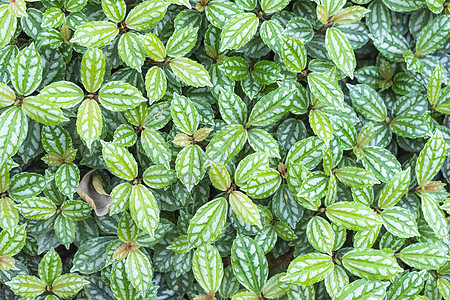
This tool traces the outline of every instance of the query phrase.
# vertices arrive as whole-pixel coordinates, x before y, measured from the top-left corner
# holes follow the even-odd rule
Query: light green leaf
[[[432,74],[429,81],[427,91],[427,97],[430,104],[434,106],[437,102],[439,99],[441,92],[441,88],[443,77],[443,72],[440,64],[437,64],[436,68]]]
[[[240,161],[236,169],[234,178],[236,185],[243,186],[252,178],[258,173],[265,170],[269,167],[269,162],[267,153],[256,152],[247,156]]]
[[[152,33],[148,33],[145,35],[141,35],[140,37],[142,41],[145,50],[148,56],[152,59],[156,61],[161,62],[166,58],[166,49],[163,44],[157,36]]]
[[[207,294],[214,294],[218,289],[221,283],[224,273],[222,261],[221,257],[218,250],[214,247],[210,245],[205,245],[198,248],[195,252],[193,258],[193,264],[192,268],[195,278],[200,285]]]
[[[167,55],[173,57],[182,57],[189,53],[195,45],[197,38],[198,32],[198,28],[187,27],[176,31],[172,35],[169,39],[166,46]]]
[[[259,25],[259,21],[256,15],[252,13],[240,13],[242,14],[237,14],[227,21],[222,30],[221,37],[221,46],[220,51],[222,52],[228,49],[232,50],[242,47],[249,42],[256,33]]]
[[[386,299],[389,300],[412,299],[419,299],[415,298],[420,292],[423,289],[425,281],[425,271],[421,272],[411,272],[406,274],[402,276],[395,277],[392,282],[392,284],[389,288],[387,292]]]
[[[30,45],[19,52],[19,53],[15,58],[10,70],[11,76],[11,81],[16,91],[20,94],[26,96],[31,94],[37,89],[40,84],[42,80],[42,76],[43,68],[40,53],[35,49],[34,42]]]
[[[323,151],[325,144],[320,138],[313,136],[301,140],[295,143],[290,149],[287,155],[286,161],[286,165],[288,169],[292,167],[297,164],[302,164],[306,169],[310,170],[314,168],[318,165],[321,160],[323,156]]]
[[[78,110],[77,117],[76,125],[78,133],[82,139],[90,149],[93,142],[100,136],[102,129],[103,125],[103,121],[101,112],[100,108],[98,104],[95,100],[91,99],[87,99],[83,101]]]
[[[177,176],[181,182],[185,185],[189,192],[202,179],[204,174],[205,154],[201,148],[197,145],[189,145],[181,150],[177,156],[175,163],[175,169],[177,173]]]
[[[343,33],[339,29],[333,28],[329,28],[326,32],[325,42],[328,53],[331,59],[336,65],[340,69],[352,79],[353,79],[353,73],[356,66],[356,62],[354,53],[352,47],[350,43]]]
[[[343,93],[337,82],[326,73],[320,73],[314,72],[308,75],[308,85],[310,89],[313,96],[317,98],[318,102],[330,107],[340,109],[343,107],[344,99]]]
[[[73,198],[73,195],[76,191],[79,184],[80,178],[80,173],[77,165],[72,163],[68,164],[61,165],[55,173],[55,181],[57,186],[61,193],[67,196],[71,199]]]
[[[176,181],[176,175],[175,171],[168,169],[163,166],[154,165],[149,167],[144,171],[143,175],[143,179],[146,185],[147,185],[151,188],[156,189],[161,189],[171,185]]]
[[[345,254],[342,259],[343,266],[353,274],[363,278],[380,280],[383,279],[389,279],[398,273],[404,270],[398,265],[394,255],[383,251],[384,250],[366,249],[355,249]]]
[[[231,252],[231,262],[234,273],[239,282],[247,289],[258,295],[262,291],[268,276],[269,272],[268,262],[261,247],[252,239],[246,236],[240,235],[234,240]]]
[[[6,283],[13,291],[16,294],[23,297],[35,297],[41,294],[46,290],[46,286],[44,282],[35,276],[31,275],[19,275],[15,277],[10,281],[6,282]]]
[[[334,265],[331,257],[328,255],[320,253],[308,253],[296,257],[290,264],[287,271],[286,275],[282,280],[288,280],[295,284],[301,285],[305,285],[309,286],[324,279],[327,275],[331,273],[334,267]]]
[[[294,72],[301,72],[305,68],[307,59],[306,49],[301,41],[295,38],[287,37],[283,38],[281,43],[282,47],[282,54],[283,60],[286,65],[288,69]]]
[[[68,274],[64,274],[56,278],[52,285],[52,292],[58,296],[65,298],[73,296],[77,294],[85,285],[89,284],[89,282],[79,275],[74,273],[70,273]]]
[[[141,103],[147,101],[139,90],[130,84],[120,81],[110,81],[102,86],[98,94],[100,103],[107,109],[113,111],[123,111],[131,109],[135,107]]]
[[[366,230],[378,225],[381,223],[379,216],[369,207],[363,204],[355,202],[338,202],[326,208],[326,215],[330,220],[338,225],[343,227],[347,229],[356,230]]]
[[[396,174],[385,186],[381,192],[378,200],[380,208],[388,208],[394,206],[402,197],[407,191],[409,186],[410,180],[410,169],[408,169]]]
[[[48,85],[43,88],[38,97],[43,100],[47,103],[60,107],[69,108],[74,106],[84,99],[84,93],[82,89],[75,84],[71,82],[67,81],[58,81],[60,82],[55,82]]]
[[[218,28],[222,28],[228,20],[237,14],[242,12],[242,9],[238,5],[231,1],[221,0],[210,0],[206,6],[206,15],[209,22],[214,26]]]
[[[125,18],[126,10],[126,4],[125,0],[102,0],[102,9],[106,16],[112,21],[117,23],[121,22]]]
[[[163,165],[167,169],[169,169],[169,165],[171,160],[171,154],[170,149],[167,143],[161,135],[159,131],[148,129],[146,129],[141,132],[141,144],[147,156],[152,160],[154,164]]]
[[[247,127],[252,126],[266,126],[275,122],[281,118],[284,114],[288,112],[291,106],[293,99],[293,93],[287,88],[281,87],[269,93],[264,96],[256,103],[251,112],[248,120]]]
[[[214,187],[222,191],[226,191],[231,185],[231,180],[230,175],[228,171],[224,165],[220,164],[212,164],[210,169],[209,178],[210,176],[211,183]]]
[[[24,141],[27,135],[28,127],[28,121],[26,116],[21,107],[11,107],[2,112],[0,116],[0,128],[3,128],[0,132],[0,164],[2,167],[6,160],[16,154],[19,149]]]
[[[22,202],[16,206],[24,217],[29,219],[36,220],[44,220],[49,218],[55,214],[57,209],[54,203],[46,198],[42,197],[32,197]]]
[[[96,48],[104,46],[110,43],[117,36],[119,32],[119,28],[115,24],[105,21],[90,21],[92,22],[85,23],[78,27],[71,39],[70,42],[79,44],[85,47],[94,47]]]
[[[212,86],[209,75],[206,69],[202,65],[197,62],[187,58],[181,57],[170,60],[170,65],[172,70],[177,77],[184,83],[191,86],[196,87],[208,86]]]
[[[239,219],[245,223],[252,225],[256,225],[262,229],[260,214],[258,208],[248,196],[243,193],[239,191],[235,191],[229,194],[229,198],[230,206],[233,211]]]
[[[388,150],[384,148],[373,146],[367,146],[362,148],[363,152],[363,157],[362,161],[364,168],[372,172],[375,177],[379,180],[383,182],[387,182],[393,178],[397,173],[401,172],[401,165],[393,154]]]
[[[23,111],[32,119],[43,124],[53,126],[63,122],[70,120],[64,116],[60,108],[54,105],[49,104],[45,99],[43,99],[39,96],[31,96],[27,97],[23,100],[22,107]]]
[[[119,42],[117,48],[120,56],[127,66],[137,70],[139,72],[141,72],[141,68],[144,63],[145,59],[145,51],[140,38],[135,34],[131,32],[128,32],[120,36]]]
[[[112,173],[117,176],[123,179],[128,180],[133,180],[137,175],[137,165],[136,161],[133,156],[125,147],[121,147],[116,145],[112,143],[101,141],[103,147],[102,148],[103,159],[105,160],[106,164]]]
[[[165,74],[162,69],[157,66],[152,66],[154,67],[150,68],[145,77],[145,85],[147,92],[147,96],[149,100],[150,104],[159,100],[163,98],[166,92],[167,86],[167,80]]]
[[[246,142],[247,138],[247,132],[242,125],[229,125],[214,135],[206,149],[206,157],[210,160],[215,163],[220,163],[225,164],[229,162],[232,158],[236,156],[243,147]]]
[[[403,262],[412,267],[421,270],[435,270],[442,266],[448,260],[448,256],[446,255],[446,251],[439,246],[435,244],[431,243],[414,243],[401,250],[398,256]]]
[[[327,253],[331,255],[335,241],[335,233],[330,223],[326,221],[323,217],[318,216],[314,216],[308,223],[306,233],[309,243],[317,250],[321,252]]]
[[[105,73],[105,56],[101,50],[94,48],[89,48],[84,54],[82,59],[80,72],[81,78],[83,85],[88,92],[93,93],[97,91],[102,83]]]
[[[269,168],[265,168],[265,169],[256,173],[253,177],[249,179],[245,185],[241,187],[248,195],[256,199],[261,199],[266,198],[274,194],[278,189],[280,185],[282,180],[279,171]]]
[[[7,85],[1,82],[0,83],[0,107],[4,107],[9,106],[15,103],[16,96],[14,91]]]
[[[137,139],[137,135],[133,127],[127,124],[121,124],[115,131],[114,133],[113,142],[118,145],[121,146],[130,147],[134,145],[136,143]]]
[[[245,103],[239,96],[232,92],[227,91],[221,88],[221,92],[218,101],[219,111],[221,115],[223,120],[229,125],[234,124],[239,124],[244,125],[247,117],[247,107]]]
[[[0,233],[0,256],[6,255],[13,256],[19,253],[25,244],[27,235],[26,234],[26,224],[21,225],[14,228],[11,228],[7,230],[2,230]]]
[[[351,85],[347,83],[350,93],[350,97],[352,98],[352,102],[358,112],[362,114],[366,118],[377,122],[384,121],[387,117],[387,109],[385,104],[383,100],[378,93],[374,89],[369,86],[365,84]]]
[[[76,232],[76,222],[61,215],[58,215],[55,220],[54,225],[55,234],[59,242],[65,245],[69,245],[74,241]]]
[[[39,272],[39,276],[44,282],[47,286],[51,286],[55,279],[62,274],[62,264],[61,259],[58,253],[52,247],[44,256],[40,262],[38,270]]]
[[[420,193],[421,201],[421,206],[424,218],[430,227],[437,236],[443,238],[447,236],[449,232],[448,227],[448,222],[442,210],[437,203],[438,201],[434,196],[427,193]]]
[[[339,10],[334,16],[334,23],[343,25],[344,24],[348,24],[356,22],[361,20],[370,10],[365,8],[366,7],[358,6],[350,6]]]
[[[163,18],[169,4],[161,0],[153,0],[149,1],[145,1],[141,3],[136,6],[129,12],[125,22],[128,28],[136,30],[140,30],[147,29],[159,22]]]
[[[149,235],[153,237],[159,222],[159,213],[160,211],[155,198],[152,193],[143,184],[138,184],[133,186],[130,196],[129,203],[130,211],[131,215],[137,226],[141,229],[146,231]]]
[[[210,244],[218,240],[223,233],[223,232],[227,217],[228,204],[225,198],[221,197],[208,202],[199,208],[189,223],[188,231],[187,232],[189,239],[189,243],[194,247],[198,247],[204,244]]]
[[[349,284],[349,278],[345,270],[340,266],[335,265],[332,271],[332,272],[329,273],[327,277],[325,277],[325,282],[324,280],[326,290],[331,297],[336,296],[342,289],[343,288]]]
[[[0,6],[0,32],[2,32],[2,35],[0,37],[0,50],[4,46],[10,42],[16,30],[17,26],[17,18],[13,15],[11,13],[8,8],[9,4],[5,4]]]
[[[310,114],[309,115],[309,121],[311,128],[318,137],[324,141],[326,145],[329,145],[329,143],[333,136],[333,128],[330,122],[330,121],[324,113],[318,110],[311,110]]]
[[[129,253],[125,264],[125,268],[127,275],[128,279],[131,283],[134,288],[136,288],[145,298],[145,296],[151,285],[151,281],[153,274],[152,266],[150,261],[148,257],[143,253],[139,250]]]
[[[399,207],[393,207],[383,210],[380,215],[384,225],[389,232],[398,237],[403,238],[407,238],[420,235],[416,224],[415,217],[411,214],[409,210]]]
[[[434,52],[443,46],[446,41],[450,38],[450,15],[442,15],[437,17],[426,25],[419,33],[416,39],[416,55],[423,55],[430,54]]]
[[[199,124],[199,115],[197,110],[193,103],[190,99],[180,95],[175,92],[171,104],[171,113],[173,121],[177,128],[181,131],[189,135],[193,135],[197,129]]]
[[[380,183],[376,178],[372,172],[358,167],[352,167],[344,167],[336,170],[335,174],[338,180],[347,185],[351,187],[367,187],[376,184]]]
[[[260,152],[267,153],[269,157],[275,157],[280,158],[278,142],[276,141],[274,137],[265,130],[257,128],[255,128],[248,131],[248,142],[255,152]]]
[[[64,217],[77,221],[85,220],[91,214],[92,208],[87,202],[79,200],[68,200],[64,201],[60,208],[61,209],[61,213]]]
[[[439,171],[444,162],[446,155],[446,144],[442,137],[440,131],[436,131],[434,135],[430,138],[418,156],[415,170],[418,183],[421,186],[425,186],[428,182],[432,180]]]

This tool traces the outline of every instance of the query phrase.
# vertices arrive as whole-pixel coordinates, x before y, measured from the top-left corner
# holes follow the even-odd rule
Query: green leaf
[[[366,230],[372,227],[376,226],[381,223],[379,216],[369,207],[363,204],[355,202],[338,202],[326,208],[326,215],[330,220],[338,225],[343,227],[347,229],[356,230]]]
[[[55,279],[62,274],[62,266],[61,259],[58,253],[52,247],[44,256],[40,262],[38,270],[39,272],[39,276],[44,282],[47,286],[51,286]]]
[[[240,283],[247,289],[256,294],[261,293],[268,277],[269,271],[268,263],[263,251],[259,245],[252,239],[243,235],[239,235],[234,241],[231,251],[231,262],[234,274]]]
[[[144,171],[143,175],[143,179],[146,185],[154,189],[160,189],[165,188],[171,185],[176,182],[176,172],[167,168],[163,166],[154,165],[149,167]]]
[[[0,199],[0,227],[1,227],[8,230],[14,229],[17,225],[19,220],[19,216],[17,210],[14,206],[14,201],[7,197],[5,197]]]
[[[350,96],[352,100],[352,104],[355,106],[356,110],[369,120],[379,122],[385,121],[387,117],[387,109],[385,104],[383,100],[379,94],[374,89],[369,86],[365,84],[352,85],[346,84],[350,92]]]
[[[375,177],[379,180],[383,182],[387,182],[393,178],[397,173],[401,172],[401,166],[394,155],[390,151],[386,149],[374,146],[367,146],[362,148],[364,157],[362,160],[363,166],[368,170],[372,172]]]
[[[110,81],[102,86],[98,94],[100,102],[106,109],[113,111],[123,111],[131,109],[135,107],[141,103],[147,101],[139,90],[130,84],[120,81]]]
[[[378,202],[380,208],[388,208],[394,206],[403,196],[408,190],[410,182],[410,169],[408,169],[396,174],[384,187],[380,194]]]
[[[221,92],[218,101],[219,111],[221,115],[223,120],[229,125],[234,124],[239,124],[244,125],[247,118],[247,107],[245,103],[239,96],[232,92],[227,91],[221,88]]]
[[[256,152],[247,156],[240,161],[235,172],[234,180],[236,184],[240,186],[244,186],[252,177],[261,171],[266,170],[269,166],[269,162],[267,153]]]
[[[391,279],[395,275],[403,270],[398,264],[393,254],[387,253],[382,250],[368,249],[355,249],[345,254],[342,259],[343,266],[353,274],[363,278],[380,280],[385,279]]]
[[[145,51],[140,38],[135,34],[131,32],[128,32],[120,36],[119,42],[117,47],[120,56],[126,65],[140,72],[145,60]]]
[[[58,81],[44,87],[40,93],[39,98],[46,101],[47,103],[49,102],[53,105],[60,107],[68,108],[74,106],[84,99],[84,94],[82,89],[75,84],[71,82],[67,81]]]
[[[79,200],[68,200],[64,201],[60,208],[61,209],[61,213],[64,217],[77,221],[86,220],[84,219],[88,218],[92,210],[92,208],[87,202]]]
[[[177,176],[181,182],[182,182],[190,192],[194,186],[197,185],[204,175],[205,154],[201,148],[197,145],[189,145],[181,150],[177,156],[175,163],[175,169],[177,173]]]
[[[210,160],[215,163],[220,163],[225,164],[229,162],[234,157],[238,154],[245,144],[247,140],[247,132],[242,125],[229,125],[214,135],[210,142],[206,148],[206,157]]]
[[[61,193],[67,196],[71,199],[73,198],[73,195],[76,191],[79,184],[80,178],[80,173],[78,168],[75,164],[71,163],[69,164],[65,164],[61,165],[55,173],[55,181],[57,186]]]
[[[249,76],[249,65],[247,61],[242,57],[228,57],[220,66],[220,68],[225,74],[227,76],[231,79],[237,81],[241,81],[245,79]]]
[[[336,296],[343,288],[349,284],[349,278],[345,270],[340,266],[335,265],[331,273],[330,272],[326,278],[325,276],[325,286],[327,291],[330,296]]]
[[[409,210],[399,207],[393,207],[384,210],[380,215],[384,225],[387,230],[394,235],[403,238],[407,238],[420,235],[416,224],[415,217],[411,214]]]
[[[45,283],[35,276],[31,275],[19,275],[14,277],[11,281],[5,282],[13,291],[16,294],[23,297],[35,297],[43,293],[46,289]]]
[[[10,183],[8,191],[11,198],[17,200],[21,201],[35,196],[39,194],[45,187],[47,183],[43,175],[34,173],[22,172],[13,176]]]
[[[248,195],[252,197],[257,199],[261,199],[266,198],[274,194],[278,189],[280,185],[282,180],[279,171],[269,168],[265,168],[265,169],[256,173],[253,177],[249,179],[245,185],[241,187]]]
[[[173,121],[177,128],[181,131],[189,135],[193,135],[197,129],[199,124],[199,115],[197,110],[193,103],[190,99],[175,93],[173,99],[171,103],[171,113]]]
[[[422,29],[419,33],[416,39],[416,55],[423,55],[430,54],[434,52],[443,46],[446,41],[450,38],[450,15],[443,15],[437,17],[426,25]]]
[[[5,84],[0,82],[0,107],[5,107],[14,104],[16,97],[15,93],[9,86]]]
[[[195,252],[193,258],[193,264],[192,268],[195,278],[200,285],[207,294],[214,294],[218,289],[221,283],[224,273],[222,261],[221,257],[218,250],[214,247],[210,245],[205,245],[198,248]]]
[[[5,4],[0,6],[0,32],[2,32],[2,34],[0,38],[0,49],[2,48],[10,42],[16,30],[17,26],[17,20],[15,16],[11,14],[10,10],[8,9],[9,5]]]
[[[257,225],[258,227],[262,228],[260,215],[258,207],[254,204],[252,200],[245,194],[239,191],[235,191],[229,194],[229,198],[230,206],[233,211],[240,220],[247,224],[253,225]]]
[[[36,121],[48,125],[53,126],[63,122],[70,120],[64,116],[63,113],[59,107],[50,104],[44,99],[38,96],[31,96],[24,99],[22,104],[22,108],[25,113],[31,118]]]
[[[329,28],[326,32],[325,42],[328,53],[331,59],[336,65],[340,69],[352,79],[353,79],[353,73],[356,66],[356,62],[354,53],[352,47],[350,43],[343,33],[339,29],[333,28]]]
[[[434,135],[430,138],[418,156],[415,170],[417,179],[419,186],[423,187],[430,181],[431,181],[441,168],[444,162],[446,155],[446,144],[442,137],[440,131],[436,131]]]
[[[271,14],[282,10],[283,9],[288,5],[290,1],[288,0],[262,0],[260,5],[263,12],[267,14]]]
[[[327,275],[331,273],[334,267],[334,265],[331,257],[328,255],[320,253],[308,253],[296,257],[290,264],[287,271],[286,275],[282,280],[288,280],[295,284],[308,286],[320,281],[324,279]]]
[[[42,80],[43,66],[42,67],[41,56],[35,48],[34,44],[31,45],[21,50],[14,60],[10,70],[11,76],[11,81],[16,91],[20,94],[26,96],[31,94],[37,89],[40,84]]]
[[[308,85],[310,89],[313,96],[317,98],[318,102],[330,107],[340,109],[343,107],[344,100],[344,96],[341,89],[337,83],[333,78],[330,78],[329,74],[314,72],[308,75]]]
[[[70,41],[72,43],[77,43],[85,47],[95,47],[95,48],[104,46],[110,43],[117,36],[119,32],[119,28],[115,24],[105,21],[90,21],[92,22],[85,23],[77,28]]]
[[[285,294],[291,289],[292,285],[288,282],[286,282],[282,281],[283,277],[287,274],[285,273],[278,273],[270,278],[266,283],[262,292],[262,293],[266,298],[271,299],[277,299]]]
[[[252,13],[240,13],[242,14],[237,14],[227,21],[222,30],[221,35],[221,44],[220,51],[222,52],[228,49],[232,50],[242,47],[249,42],[256,33],[259,25],[259,21],[256,15]]]
[[[281,87],[269,93],[264,96],[256,103],[251,112],[248,121],[247,126],[266,126],[275,122],[279,120],[283,115],[289,111],[293,98],[292,92],[288,88]]]
[[[295,38],[287,37],[283,38],[281,43],[282,47],[282,54],[283,60],[286,65],[288,69],[294,72],[301,72],[305,68],[307,59],[306,49],[301,41]]]
[[[311,128],[318,137],[324,141],[326,145],[329,145],[329,143],[333,136],[333,128],[329,120],[324,113],[318,110],[311,110],[310,114],[309,115],[309,121]]]
[[[309,243],[317,250],[321,252],[327,253],[331,255],[335,241],[335,233],[330,223],[326,221],[323,217],[318,216],[314,216],[308,223],[306,233]]]
[[[398,256],[403,262],[412,267],[421,270],[435,270],[442,266],[448,260],[448,256],[446,255],[446,251],[439,246],[435,244],[431,243],[414,243],[401,250]]]
[[[231,185],[231,180],[230,175],[228,171],[224,165],[220,164],[212,164],[210,169],[209,178],[210,176],[211,183],[214,187],[222,191],[226,191]]]
[[[137,165],[136,161],[133,156],[125,147],[121,147],[116,145],[112,143],[102,141],[102,150],[103,158],[110,171],[115,175],[123,179],[128,180],[133,180],[137,175]]]
[[[209,22],[214,26],[218,28],[223,28],[226,22],[235,15],[242,12],[242,10],[236,3],[229,1],[213,0],[207,3],[209,4],[206,7],[206,15]]]
[[[358,297],[362,297],[368,299],[380,299],[384,298],[386,293],[386,289],[389,284],[388,282],[383,282],[372,280],[363,279],[359,279],[352,282],[352,283],[348,284],[338,291],[333,300],[342,300],[347,299],[351,297],[350,299],[357,299]]]
[[[227,201],[223,198],[218,198],[208,202],[199,208],[189,223],[188,231],[187,232],[190,244],[194,247],[198,247],[204,244],[210,244],[218,240],[223,233],[224,227],[226,222],[228,206]]]
[[[280,158],[279,147],[277,142],[274,137],[265,130],[257,128],[255,128],[248,131],[248,142],[255,152],[260,152],[267,153],[269,157],[275,157]]]
[[[208,86],[212,86],[209,75],[206,69],[202,65],[197,62],[187,58],[181,57],[171,59],[169,63],[174,74],[184,83],[191,86],[196,87]]]
[[[147,29],[156,24],[163,18],[169,4],[161,0],[154,1],[145,1],[141,3],[136,6],[129,12],[125,22],[128,28],[136,30],[140,30]]]
[[[148,33],[145,35],[141,35],[140,37],[142,41],[145,50],[148,56],[152,59],[156,61],[161,62],[165,59],[167,55],[166,53],[166,49],[163,44],[157,36],[152,33]]]
[[[101,133],[103,125],[103,121],[101,111],[99,106],[97,102],[93,99],[87,99],[83,101],[78,110],[77,117],[76,125],[78,133],[82,139],[90,149],[93,142],[98,139]]]
[[[122,124],[115,130],[114,135],[113,142],[118,145],[120,146],[129,147],[133,146],[136,143],[137,139],[137,135],[133,127],[127,124]]]
[[[439,99],[441,92],[441,88],[443,77],[443,72],[440,64],[437,64],[436,68],[432,74],[429,81],[427,91],[427,97],[430,104],[434,106],[437,102]]]
[[[55,234],[57,238],[62,244],[67,245],[68,245],[74,241],[76,232],[76,222],[61,215],[58,215],[55,220],[54,225]]]
[[[52,292],[58,296],[64,298],[73,296],[77,294],[85,285],[89,284],[89,282],[79,275],[72,273],[64,274],[55,279],[52,285]]]
[[[424,217],[430,227],[437,236],[443,238],[448,235],[448,222],[442,210],[437,203],[438,201],[434,196],[427,193],[420,193],[421,201],[421,206]]]
[[[188,28],[183,28],[174,32],[167,42],[166,47],[167,55],[173,57],[182,57],[189,53],[195,45],[197,38],[198,32],[198,28],[186,27]]]
[[[160,210],[157,204],[156,200],[151,191],[148,190],[145,186],[141,184],[133,185],[131,192],[129,202],[131,215],[137,226],[141,229],[146,231],[150,236],[155,237],[155,231],[158,225],[159,221],[159,216]]]
[[[104,78],[105,72],[105,56],[101,50],[93,48],[89,48],[84,54],[82,59],[80,72],[81,78],[83,85],[88,92],[93,93],[97,91],[102,83]]]
[[[405,112],[394,118],[390,124],[390,126],[393,132],[403,137],[415,139],[422,137],[429,136],[431,135],[430,128],[429,124],[425,117],[412,113]]]
[[[153,274],[151,263],[148,257],[143,253],[139,250],[135,251],[135,252],[131,251],[128,255],[125,265],[125,269],[127,274],[128,279],[131,283],[134,288],[135,288],[145,297],[146,294],[151,284],[151,281]]]
[[[416,297],[424,287],[425,279],[425,272],[424,271],[420,272],[411,272],[406,274],[402,276],[395,277],[392,282],[392,284],[389,288],[386,296],[388,300],[403,299],[418,299],[414,297]]]
[[[313,136],[301,140],[295,143],[290,149],[287,155],[286,161],[286,165],[288,169],[297,164],[302,164],[306,169],[310,170],[314,168],[318,165],[321,160],[323,156],[323,150],[325,145],[323,141],[317,137]]]
[[[351,6],[339,10],[334,16],[334,23],[342,25],[344,24],[348,24],[356,22],[361,20],[365,15],[366,14],[371,11],[371,10],[364,8],[366,7],[358,6]]]
[[[114,296],[118,299],[130,300],[138,298],[138,292],[128,280],[127,275],[125,269],[126,269],[124,261],[119,261],[111,268],[111,289]]]
[[[16,226],[7,230],[2,230],[0,233],[0,256],[6,255],[13,256],[19,253],[25,244],[27,235],[26,234],[26,224],[22,224],[24,225]]]
[[[17,207],[23,216],[26,218],[34,220],[41,220],[48,219],[56,213],[57,208],[54,203],[46,198],[42,197],[33,197],[24,201],[17,205]]]
[[[167,86],[167,80],[165,74],[162,69],[157,66],[152,66],[154,67],[150,68],[145,77],[145,85],[147,92],[147,96],[149,100],[150,104],[159,100],[163,98],[166,92]]]
[[[275,82],[279,79],[281,79],[280,69],[278,65],[274,62],[266,60],[261,60],[259,61],[253,65],[252,76],[255,82],[262,85],[266,85],[271,84]]]
[[[112,21],[117,23],[121,22],[125,18],[126,10],[126,4],[125,0],[102,0],[102,9],[105,15]]]
[[[321,200],[325,195],[327,191],[328,184],[329,178],[322,172],[313,172],[306,177],[304,179],[301,184],[300,192],[296,196],[303,198],[308,204],[308,208],[313,210],[317,210],[321,204]]]
[[[284,27],[278,23],[270,20],[267,20],[261,24],[260,31],[260,36],[263,42],[272,50],[277,53],[282,53],[282,47],[283,39]]]
[[[60,10],[62,9],[54,8],[48,8],[43,15],[41,27],[58,27],[62,25],[64,21],[64,13]]]
[[[374,185],[379,183],[379,182],[371,171],[366,170],[358,167],[344,167],[336,170],[335,173],[337,179],[346,185],[353,187],[366,187]]]
[[[158,165],[162,165],[169,170],[169,164],[171,160],[171,154],[169,146],[162,136],[159,131],[154,130],[150,129],[146,129],[141,132],[141,144],[146,154],[154,163]]]

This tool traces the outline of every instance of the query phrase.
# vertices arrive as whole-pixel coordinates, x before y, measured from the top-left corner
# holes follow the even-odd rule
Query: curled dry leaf
[[[84,176],[79,185],[77,189],[77,192],[80,196],[83,199],[92,206],[97,216],[103,216],[108,213],[109,207],[113,200],[111,196],[104,191],[100,175],[94,173],[95,170],[91,170]]]

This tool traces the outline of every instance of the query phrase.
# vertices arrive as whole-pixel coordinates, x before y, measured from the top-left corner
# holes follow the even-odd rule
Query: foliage
[[[312,299],[450,299],[449,213],[450,151],[450,2],[443,0],[198,0],[4,0],[0,2],[0,299],[175,299],[215,300]]]

